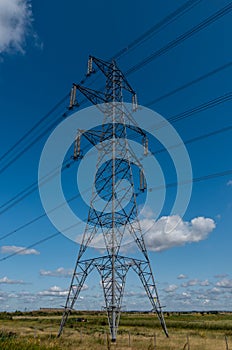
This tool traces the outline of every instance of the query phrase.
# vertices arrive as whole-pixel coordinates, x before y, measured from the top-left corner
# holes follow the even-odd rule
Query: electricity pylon
[[[127,136],[128,129],[131,129],[142,138],[144,146],[144,155],[148,154],[148,140],[143,130],[135,123],[131,112],[123,105],[123,92],[126,92],[132,96],[133,111],[137,108],[136,94],[114,61],[106,62],[91,56],[88,62],[88,75],[93,74],[95,65],[103,73],[106,79],[106,84],[104,92],[94,90],[77,84],[73,84],[70,100],[70,110],[77,105],[76,96],[77,89],[103,112],[103,122],[100,129],[92,130],[80,130],[75,141],[74,159],[79,159],[81,155],[81,138],[85,137],[92,145],[96,146],[98,153],[97,170],[94,181],[86,226],[82,239],[66,302],[58,336],[62,333],[63,328],[85,282],[87,276],[95,267],[99,273],[103,289],[112,342],[116,341],[126,276],[129,269],[133,269],[139,276],[152,306],[152,310],[157,313],[158,318],[167,337],[168,334],[153,275],[138,216],[135,188],[136,179],[134,179],[133,165],[136,164],[140,169],[140,190],[145,191],[146,183],[141,165],[130,146]],[[83,260],[82,256],[96,235],[101,235],[104,241],[106,252],[104,256]],[[142,260],[120,255],[120,248],[124,236],[130,236],[134,240],[143,256]],[[97,203],[99,196],[106,202],[100,213],[97,209]],[[125,201],[127,204],[124,208]]]

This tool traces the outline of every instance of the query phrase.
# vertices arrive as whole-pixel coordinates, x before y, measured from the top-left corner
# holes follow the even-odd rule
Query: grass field
[[[46,350],[50,349],[57,350],[75,350],[73,349],[88,350],[116,349],[153,350],[169,349],[178,350],[197,350],[224,350],[232,349],[232,314],[228,313],[212,314],[170,314],[166,317],[166,321],[170,336],[169,339],[165,337],[161,330],[158,322],[156,316],[151,314],[129,313],[122,313],[121,317],[119,330],[116,344],[111,344],[108,332],[108,327],[106,315],[101,312],[84,313],[84,312],[71,315],[65,327],[63,335],[58,339],[56,337],[58,331],[61,318],[61,314],[57,313],[49,313],[35,312],[21,313],[18,312],[10,314],[6,313],[0,313],[0,350],[24,350],[39,349]],[[85,318],[88,322],[77,322],[78,317]]]

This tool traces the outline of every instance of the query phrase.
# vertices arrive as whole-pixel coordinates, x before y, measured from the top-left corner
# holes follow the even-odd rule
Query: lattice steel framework
[[[134,174],[132,168],[135,163],[140,169],[140,186],[143,191],[146,185],[142,170],[142,166],[128,143],[127,133],[129,129],[141,136],[144,144],[145,156],[147,152],[147,140],[146,135],[141,128],[136,125],[131,112],[126,109],[123,103],[123,91],[127,91],[132,97],[133,111],[137,108],[136,94],[114,61],[108,62],[90,56],[88,63],[88,75],[93,74],[95,65],[106,76],[106,84],[104,92],[94,90],[77,84],[73,84],[70,100],[70,109],[77,105],[76,94],[77,89],[104,113],[104,119],[100,130],[79,131],[75,144],[74,159],[79,159],[81,153],[80,140],[83,136],[98,149],[97,171],[95,177],[86,227],[84,232],[70,286],[58,335],[60,336],[70,313],[74,309],[74,305],[89,273],[96,268],[100,275],[103,289],[111,336],[112,342],[116,341],[125,282],[127,273],[130,268],[136,272],[141,280],[152,306],[152,310],[157,313],[161,325],[166,335],[168,334],[159,299],[155,282],[140,225],[136,199]],[[100,235],[104,238],[104,242],[107,254],[104,256],[86,260],[82,260],[82,256],[96,235]],[[124,235],[132,236],[143,256],[142,260],[120,255],[120,248]],[[99,196],[106,202],[105,207],[100,212],[96,209]]]

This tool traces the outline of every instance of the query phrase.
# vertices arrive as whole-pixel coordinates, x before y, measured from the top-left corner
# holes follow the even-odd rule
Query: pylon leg
[[[133,270],[137,273],[143,285],[148,297],[150,301],[154,312],[156,312],[161,325],[164,332],[167,337],[169,336],[163,314],[161,305],[159,299],[157,290],[153,274],[151,269],[149,260],[144,261],[140,260],[132,259],[133,260],[133,264],[132,266]]]
[[[63,328],[70,314],[74,307],[74,305],[78,297],[86,279],[87,275],[91,272],[94,267],[92,264],[93,263],[93,259],[89,260],[81,261],[77,261],[73,274],[65,306],[64,311],[61,322],[58,334],[58,337],[62,334]]]

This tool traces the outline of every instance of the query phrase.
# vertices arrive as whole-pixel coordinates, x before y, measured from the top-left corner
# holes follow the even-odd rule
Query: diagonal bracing
[[[84,95],[103,112],[103,120],[100,130],[79,130],[75,144],[74,159],[78,160],[81,156],[80,140],[83,136],[98,149],[97,169],[93,186],[87,221],[70,286],[58,335],[60,336],[70,313],[73,309],[88,274],[95,268],[99,273],[101,279],[112,342],[116,341],[127,271],[132,268],[138,275],[143,285],[152,307],[153,311],[157,313],[161,325],[166,335],[168,334],[159,299],[156,286],[144,240],[138,216],[137,199],[135,191],[135,174],[132,169],[136,165],[140,170],[140,186],[143,191],[146,187],[141,164],[128,144],[127,132],[129,128],[140,135],[144,144],[144,154],[147,155],[148,145],[146,135],[140,127],[135,123],[131,112],[126,109],[123,103],[123,92],[132,94],[133,111],[137,108],[136,94],[114,61],[106,62],[91,56],[88,62],[88,75],[94,73],[95,64],[106,77],[106,85],[104,93],[74,84],[71,92],[70,109],[74,108],[77,103],[76,98],[76,89]],[[143,256],[142,260],[121,256],[120,250],[124,236],[132,237]],[[82,260],[83,254],[96,237],[103,239],[107,255],[87,260]],[[96,204],[100,196],[105,205],[99,210]]]

